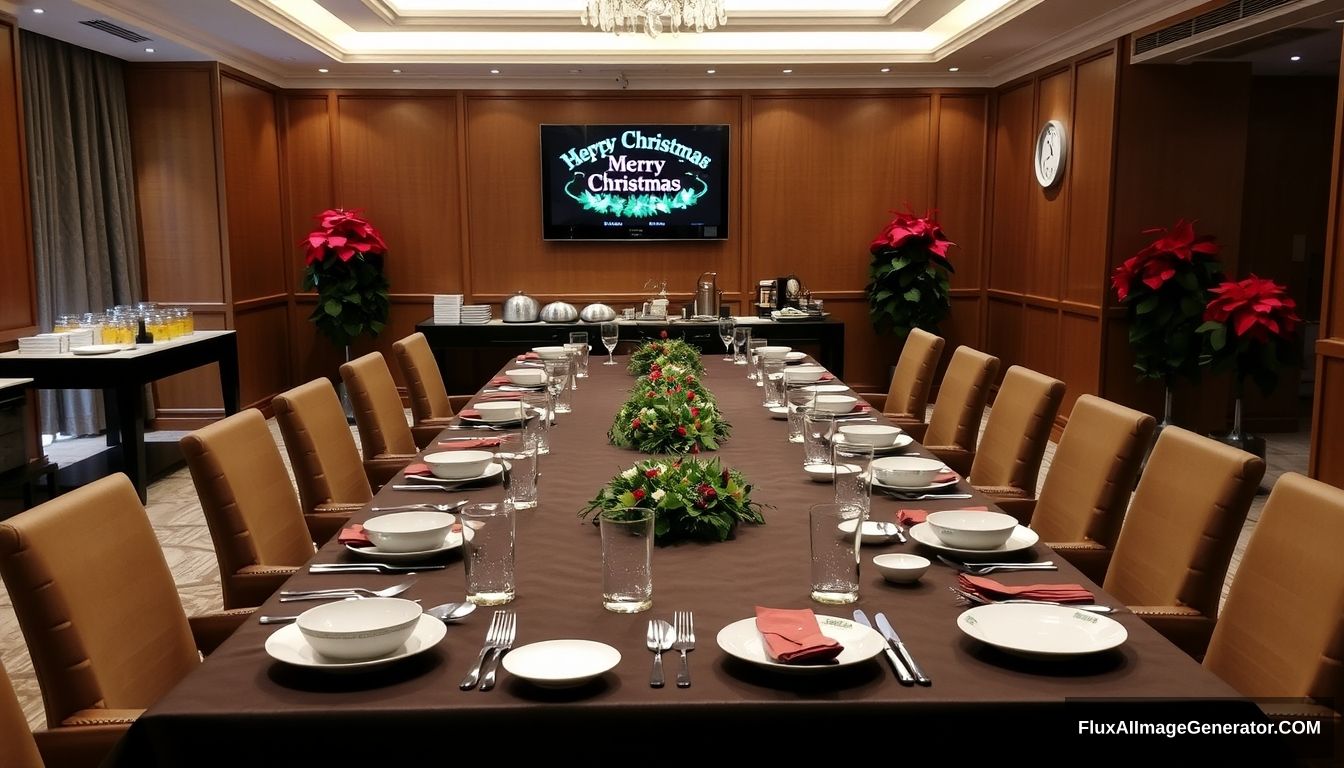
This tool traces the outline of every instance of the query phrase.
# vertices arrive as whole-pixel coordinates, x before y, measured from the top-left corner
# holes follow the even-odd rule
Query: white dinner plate
[[[121,351],[134,348],[133,346],[112,344],[98,344],[94,345],[83,345],[70,348],[71,354],[82,356],[89,356],[110,354]]]
[[[470,417],[459,414],[460,421],[465,424],[478,425],[486,425],[504,427],[510,427],[522,425],[521,419],[512,419],[501,421],[490,421],[477,417]],[[528,406],[528,412],[535,413],[538,409]]]
[[[615,648],[603,643],[578,639],[559,639],[534,643],[515,648],[504,655],[502,665],[511,675],[524,679],[540,687],[561,688],[581,685],[613,669],[621,660],[621,653]]]
[[[356,661],[332,660],[315,652],[295,624],[286,625],[272,634],[265,643],[265,651],[274,659],[292,665],[314,669],[333,670],[361,670],[388,664],[422,653],[440,642],[446,634],[446,625],[443,621],[422,614],[411,635],[404,644],[390,654],[372,659]]]
[[[983,550],[972,550],[948,546],[939,539],[929,524],[925,522],[910,527],[908,531],[909,538],[938,551],[953,554],[963,560],[990,559],[1027,550],[1036,545],[1040,536],[1032,529],[1019,525],[1013,531],[1006,542],[999,547]]]
[[[807,391],[812,391],[821,394],[832,394],[848,392],[850,387],[840,384],[810,384],[798,388]]]
[[[389,552],[381,550],[376,546],[356,547],[349,544],[345,545],[348,550],[358,556],[380,561],[384,560],[405,562],[431,558],[435,556],[461,547],[463,543],[463,534],[459,531],[450,531],[445,538],[442,546],[429,550],[406,552]]]
[[[863,522],[861,544],[867,545],[872,544],[884,544],[894,540],[898,540],[898,535],[899,526],[895,523],[886,523],[877,521],[867,520]],[[857,520],[845,520],[838,524],[838,529],[848,537],[853,537]]]
[[[769,659],[762,634],[757,630],[755,617],[739,620],[726,626],[717,633],[716,641],[720,648],[730,655],[760,667],[787,674],[811,674],[841,669],[870,660],[883,653],[887,646],[885,640],[875,631],[847,619],[817,614],[816,618],[822,634],[841,643],[845,649],[833,660],[820,664],[783,664]]]
[[[883,446],[874,446],[874,456],[881,456],[889,454],[905,448],[911,445],[914,441],[910,435],[903,432],[898,434],[895,440],[891,445]],[[835,435],[834,442],[849,446],[861,446],[867,444],[857,443],[852,443],[845,439],[842,433]]]
[[[1127,630],[1120,623],[1109,617],[1067,606],[1024,604],[994,604],[969,608],[958,617],[956,626],[968,636],[1009,652],[1026,656],[1055,658],[1092,654],[1116,648],[1127,640]]]
[[[906,493],[922,493],[934,491],[954,486],[959,482],[960,477],[945,481],[939,482],[924,486],[916,486],[914,487],[890,485],[879,480],[875,474],[873,480],[873,486],[881,489]]]

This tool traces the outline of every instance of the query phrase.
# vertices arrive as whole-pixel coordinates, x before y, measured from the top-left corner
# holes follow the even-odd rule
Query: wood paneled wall
[[[1321,332],[1316,347],[1316,378],[1309,466],[1311,476],[1336,486],[1344,487],[1344,401],[1344,65],[1342,65],[1337,95],[1335,121],[1328,232],[1325,249],[1324,272],[1321,302]]]
[[[0,269],[5,279],[0,281],[0,349],[13,349],[15,339],[35,333],[38,325],[29,207],[28,178],[24,140],[24,125],[19,68],[19,34],[14,18],[0,12],[0,232],[5,232],[6,244],[0,251]]]

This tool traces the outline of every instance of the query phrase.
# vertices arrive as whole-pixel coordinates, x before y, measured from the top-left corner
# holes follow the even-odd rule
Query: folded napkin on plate
[[[919,524],[925,522],[928,514],[936,510],[906,509],[902,509],[897,511],[896,515],[898,523],[907,527]],[[959,510],[978,511],[988,511],[987,507],[981,506],[973,507],[960,507]]]
[[[355,524],[341,530],[338,536],[338,542],[345,545],[357,547],[363,547],[372,546],[372,542],[364,531],[363,525]]]
[[[843,652],[843,646],[837,641],[822,634],[813,611],[809,609],[773,609],[756,606],[756,627],[763,636],[768,654],[771,659],[780,663],[818,663],[831,660]]]
[[[486,386],[493,386],[491,387],[508,385],[512,383],[510,379],[506,376],[496,376],[489,380]]]
[[[537,353],[533,352],[528,352],[517,357],[517,361],[541,360],[541,356]]]
[[[962,590],[991,600],[1014,599],[1042,600],[1065,603],[1090,603],[1095,600],[1092,593],[1079,584],[1038,584],[1010,586],[989,578],[961,573],[958,577],[958,584]]]
[[[499,392],[495,393],[489,393],[480,395],[475,399],[479,402],[494,401],[516,401],[522,399],[522,394],[515,392]]]
[[[473,408],[468,408],[460,411],[456,414],[460,417],[479,419],[480,417],[480,412]]]
[[[438,443],[438,447],[444,450],[464,450],[497,447],[501,442],[501,438],[495,437],[486,437],[488,438],[470,439],[465,439],[449,441],[442,441]]]
[[[433,476],[430,468],[425,463],[413,463],[404,468],[404,474],[407,476],[422,476],[426,477]]]
[[[872,406],[866,403],[859,402],[852,408],[851,413],[866,413],[872,410]]]
[[[820,381],[833,381],[835,378],[834,374],[827,372],[823,372],[819,378]]]

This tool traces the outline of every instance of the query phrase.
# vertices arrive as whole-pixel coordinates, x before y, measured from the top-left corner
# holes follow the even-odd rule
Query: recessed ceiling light
[[[1290,61],[1296,62],[1300,61],[1302,57],[1299,55],[1294,55],[1290,57]]]
[[[959,67],[953,66],[954,67],[949,67],[948,70],[950,72],[957,72],[959,71]]]
[[[500,70],[498,69],[491,69],[490,72],[491,74],[496,75],[500,74]]]
[[[394,69],[393,68],[392,73],[397,74],[401,74],[403,70],[399,69]]]
[[[150,53],[151,54],[155,52],[155,49],[151,47],[148,47],[144,49],[146,53]]]
[[[32,11],[35,14],[42,14],[46,11],[42,8],[33,8]]]
[[[880,68],[880,72],[884,73],[888,73],[892,70],[888,67]]]
[[[706,72],[707,74],[712,75],[716,73],[716,69],[707,69]]]
[[[318,68],[317,72],[325,74],[329,72],[329,69],[325,68]]]
[[[782,72],[784,74],[790,74],[794,73],[792,69],[783,69]]]

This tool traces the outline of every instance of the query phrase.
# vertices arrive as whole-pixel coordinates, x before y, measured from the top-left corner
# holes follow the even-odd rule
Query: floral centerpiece
[[[617,411],[608,434],[610,442],[614,445],[653,454],[698,453],[702,450],[714,450],[730,435],[731,427],[718,410],[715,400],[696,375],[685,368],[670,364],[665,367],[656,362],[651,364],[651,371],[638,379],[625,404]]]
[[[763,505],[750,500],[751,487],[739,471],[723,468],[717,458],[709,461],[692,458],[683,458],[673,461],[652,459],[640,462],[613,477],[579,514],[584,517],[595,511],[614,511],[629,508],[643,508],[655,510],[655,541],[661,545],[684,539],[722,541],[728,539],[738,522],[764,524]]]
[[[873,326],[880,331],[889,330],[901,336],[906,336],[913,327],[935,332],[950,310],[949,276],[954,270],[946,255],[953,244],[945,235],[931,211],[921,217],[909,212],[891,211],[893,218],[870,244],[870,280],[866,288]]]
[[[699,349],[683,340],[677,339],[668,339],[665,330],[661,339],[647,342],[632,353],[627,369],[634,376],[647,376],[655,362],[662,367],[675,366],[687,369],[698,375],[703,374],[704,370]]]
[[[339,346],[348,347],[353,339],[364,333],[375,336],[385,328],[390,309],[389,283],[383,271],[383,261],[388,249],[379,231],[356,211],[329,209],[317,215],[318,226],[300,243],[305,249],[306,270],[303,281],[303,290],[315,290],[318,295],[317,305],[309,317],[319,330]]]

